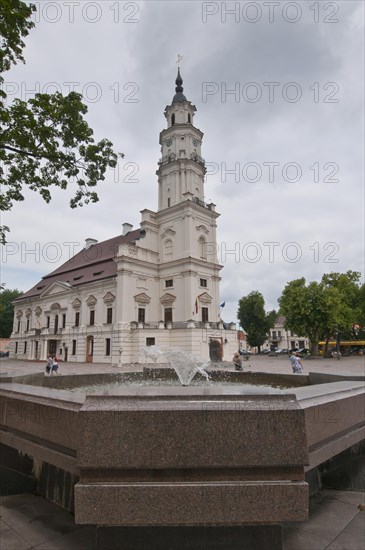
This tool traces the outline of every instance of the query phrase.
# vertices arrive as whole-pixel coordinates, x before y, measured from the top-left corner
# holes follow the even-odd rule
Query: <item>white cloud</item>
[[[75,10],[73,24],[69,20],[69,8],[60,0],[61,19],[51,24],[44,13],[26,41],[26,66],[18,65],[6,75],[6,81],[18,85],[18,95],[55,81],[65,94],[72,81],[76,90],[87,94],[88,119],[95,131],[95,138],[109,137],[126,157],[122,162],[119,183],[110,172],[107,182],[99,185],[100,203],[72,211],[67,206],[72,192],[55,192],[50,206],[33,193],[26,191],[26,202],[17,204],[2,220],[11,227],[10,241],[27,250],[53,242],[58,243],[63,253],[60,263],[67,259],[66,242],[83,242],[88,236],[102,240],[121,233],[121,224],[126,220],[138,226],[141,208],[157,208],[157,179],[155,173],[160,154],[158,140],[161,129],[165,127],[164,108],[173,98],[177,53],[185,55],[182,72],[186,97],[197,106],[196,125],[204,132],[203,157],[219,166],[219,172],[206,181],[206,199],[212,199],[221,215],[218,221],[218,243],[232,249],[239,242],[240,259],[227,255],[222,262],[221,302],[225,300],[224,320],[235,319],[238,299],[253,290],[262,292],[269,308],[277,307],[276,301],[287,281],[303,276],[310,280],[319,279],[325,271],[363,270],[363,129],[363,3],[339,1],[338,23],[323,23],[324,17],[329,15],[320,2],[319,23],[314,23],[315,14],[307,2],[300,2],[303,17],[296,23],[285,22],[280,8],[273,23],[269,23],[267,11],[255,25],[228,15],[226,23],[222,23],[222,2],[214,3],[221,11],[202,23],[202,2],[145,2],[119,3],[119,13],[113,1],[98,2],[102,15],[97,23],[87,22],[96,15],[91,11],[82,13],[83,2]],[[41,257],[37,263],[33,254],[9,253],[2,269],[2,279],[8,287],[26,290],[36,283],[40,274],[45,274],[58,266]],[[260,182],[234,181],[233,175],[222,178],[222,162],[228,169],[238,163],[241,171],[250,162],[257,162],[263,170]],[[293,183],[283,180],[282,169],[289,162],[298,162],[303,172],[299,182]],[[295,263],[285,258],[286,244],[296,241],[302,250],[302,257]],[[255,82],[263,97],[255,103],[244,100],[248,82]],[[245,245],[258,242],[263,256],[256,262],[247,260]],[[267,162],[280,162],[275,182],[268,182]],[[205,82],[215,82],[219,92],[202,100]],[[338,183],[323,182],[332,173],[328,162],[339,165]],[[232,89],[237,82],[239,89],[238,103],[231,94],[222,102],[222,88]],[[287,85],[295,81],[303,96],[296,104],[287,100],[296,89]],[[128,182],[128,163],[136,163],[138,183]],[[269,262],[267,242],[277,242],[275,261]],[[267,82],[277,82],[274,102],[269,102]],[[333,256],[337,263],[328,263],[329,242],[339,245]],[[318,163],[320,182],[314,183],[314,163]],[[326,103],[331,95],[338,103]],[[48,18],[56,17],[49,7]]]

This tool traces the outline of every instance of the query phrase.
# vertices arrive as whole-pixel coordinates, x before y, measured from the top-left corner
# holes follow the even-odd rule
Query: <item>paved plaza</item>
[[[365,374],[365,356],[352,356],[339,359],[324,359],[320,357],[312,359],[302,359],[304,370],[303,374],[308,374],[309,372],[357,376]],[[59,375],[66,374],[87,374],[96,373],[141,371],[145,365],[152,366],[156,364],[151,361],[144,363],[137,363],[119,366],[113,366],[101,363],[74,363],[70,362],[64,363],[60,360],[59,365]],[[243,365],[244,371],[275,373],[280,374],[293,374],[288,356],[282,355],[276,357],[272,357],[265,355],[251,355],[247,361],[243,360]],[[0,359],[0,374],[7,373],[13,376],[44,372],[46,361],[25,361],[9,359]],[[232,362],[214,363],[214,368],[229,370],[234,370]]]

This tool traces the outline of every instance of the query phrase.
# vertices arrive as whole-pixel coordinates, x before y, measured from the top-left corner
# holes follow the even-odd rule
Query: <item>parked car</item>
[[[247,350],[240,349],[239,351],[240,355],[245,356],[253,355],[252,354],[252,352]]]
[[[288,353],[288,349],[284,348],[282,349],[277,349],[274,353],[278,355],[283,355]]]
[[[10,357],[9,356],[9,351],[3,352],[2,350],[0,353],[0,358]]]

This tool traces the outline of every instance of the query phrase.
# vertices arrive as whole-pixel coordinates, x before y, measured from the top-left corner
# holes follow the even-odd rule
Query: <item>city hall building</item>
[[[221,321],[219,287],[221,266],[218,262],[216,240],[217,213],[214,204],[205,204],[204,197],[205,162],[201,155],[203,133],[194,124],[196,108],[183,94],[182,79],[178,70],[175,96],[165,111],[167,126],[160,134],[162,156],[158,163],[158,208],[156,212],[146,209],[142,210],[140,227],[136,230],[128,223],[123,224],[123,234],[102,242],[92,239],[86,239],[85,248],[39,282],[15,301],[14,328],[11,338],[11,356],[20,359],[46,359],[48,354],[57,354],[60,360],[74,362],[96,362],[119,364],[142,361],[141,348],[152,345],[177,347],[198,356],[215,360],[231,360],[233,352],[238,348],[236,323],[226,324]]]

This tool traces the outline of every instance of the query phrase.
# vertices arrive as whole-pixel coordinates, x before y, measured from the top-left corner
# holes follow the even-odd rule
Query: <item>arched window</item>
[[[171,205],[171,199],[172,198],[168,197],[167,202],[167,206],[170,207]]]
[[[188,123],[191,123],[191,116],[189,112],[188,115]]]
[[[175,125],[175,114],[172,114],[171,119],[171,125]]]
[[[199,252],[200,258],[205,259],[206,259],[206,242],[204,237],[202,235],[199,239]]]

